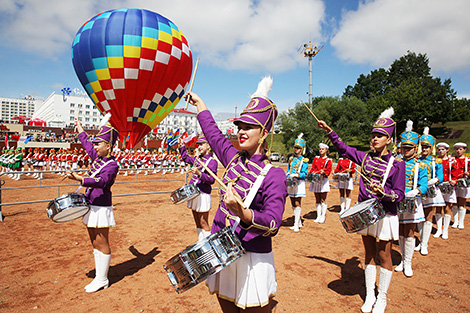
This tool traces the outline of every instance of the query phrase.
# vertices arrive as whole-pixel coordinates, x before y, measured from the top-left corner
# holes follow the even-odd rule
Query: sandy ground
[[[85,228],[80,219],[64,223],[54,223],[47,217],[45,210],[47,203],[7,206],[2,208],[4,219],[0,224],[0,312],[220,312],[215,295],[209,294],[205,285],[201,283],[183,294],[176,294],[163,268],[165,262],[188,246],[196,242],[196,232],[191,212],[183,205],[173,205],[167,193],[152,195],[114,197],[116,227],[111,229],[112,258],[109,272],[110,288],[91,294],[85,293],[83,287],[91,281],[95,273],[92,250]],[[278,283],[278,292],[274,299],[272,312],[359,312],[365,296],[363,250],[359,235],[346,233],[338,220],[339,204],[339,191],[333,188],[328,197],[328,212],[325,224],[315,224],[314,197],[310,192],[301,204],[304,226],[298,234],[288,228],[293,225],[293,212],[288,199],[281,229],[273,241]],[[450,240],[430,238],[430,254],[425,257],[416,252],[413,259],[414,278],[407,278],[401,273],[394,273],[388,295],[387,312],[470,312],[470,253],[467,249],[470,223],[465,230],[450,229]],[[75,185],[61,188],[38,188],[2,191],[2,203],[50,199],[75,190]],[[175,180],[149,183],[117,184],[113,187],[114,194],[153,191],[172,191],[182,186],[184,182]],[[7,183],[2,187],[37,186],[39,181],[28,177],[16,182],[2,175]],[[59,176],[47,173],[41,185],[61,185]],[[392,253],[394,265],[398,264],[400,257],[399,248],[396,242]],[[139,176],[139,180],[162,179],[161,175]],[[124,177],[120,174],[118,182],[135,180],[135,176]],[[165,179],[183,179],[181,174],[165,175]],[[213,194],[212,219],[217,203],[217,197]],[[353,199],[357,199],[357,189],[353,194]]]

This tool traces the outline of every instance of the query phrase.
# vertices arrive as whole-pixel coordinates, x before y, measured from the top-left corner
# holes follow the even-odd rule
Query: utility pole
[[[311,105],[313,101],[312,82],[312,60],[320,51],[323,47],[323,45],[319,46],[312,46],[310,40],[308,44],[306,44],[302,45],[298,50],[298,52],[302,54],[303,56],[308,58],[309,66],[309,90],[308,94],[309,98],[309,104]]]

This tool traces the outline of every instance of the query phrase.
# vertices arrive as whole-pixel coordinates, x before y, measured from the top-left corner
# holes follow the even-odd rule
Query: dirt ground
[[[0,312],[220,312],[216,296],[209,294],[206,286],[202,283],[182,294],[176,294],[163,268],[165,262],[188,246],[196,242],[197,236],[191,212],[183,205],[173,205],[167,192],[162,194],[118,197],[113,198],[117,226],[111,229],[110,235],[112,258],[109,272],[110,288],[91,294],[86,294],[83,288],[94,278],[94,260],[86,229],[80,219],[64,223],[53,223],[45,213],[47,202],[2,207],[4,221],[0,223]],[[314,196],[311,192],[303,199],[302,208],[303,227],[298,234],[289,229],[293,222],[293,212],[288,198],[282,227],[273,242],[278,284],[278,292],[274,299],[272,312],[359,312],[365,296],[363,250],[360,235],[346,233],[338,220],[339,204],[339,191],[333,188],[328,197],[328,212],[325,224],[315,224]],[[470,230],[470,221],[467,217],[468,226],[465,230],[451,229],[448,241],[431,237],[428,257],[415,253],[413,259],[414,278],[407,278],[401,273],[394,273],[388,295],[387,312],[470,312],[470,252],[467,248]],[[64,186],[58,192],[57,187],[5,190],[1,193],[2,203],[52,199],[66,193],[75,191],[76,186]],[[183,186],[183,181],[174,180],[148,183],[116,184],[113,188],[114,194],[154,191],[171,191]],[[2,176],[6,183],[3,187],[38,186],[39,182],[28,176],[17,182]],[[40,185],[55,185],[68,183],[55,174],[46,174]],[[400,257],[397,241],[393,248],[393,263],[398,265]],[[143,176],[139,174],[139,180],[161,179],[162,175]],[[136,180],[135,176],[118,176],[118,182]],[[165,179],[183,179],[182,174],[165,174]],[[211,219],[217,206],[217,198],[213,192]],[[357,199],[357,185],[352,200]]]

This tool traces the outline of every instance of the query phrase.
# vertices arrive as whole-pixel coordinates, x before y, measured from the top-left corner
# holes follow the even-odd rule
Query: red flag
[[[8,134],[6,134],[5,139],[5,147],[8,148],[9,148],[8,143]]]

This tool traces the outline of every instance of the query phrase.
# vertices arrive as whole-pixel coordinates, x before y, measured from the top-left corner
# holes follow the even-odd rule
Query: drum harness
[[[272,168],[272,164],[268,162],[260,172],[252,186],[248,194],[243,202],[246,208],[249,208],[257,193],[264,179],[268,173],[268,171]],[[225,210],[222,206],[220,206],[221,210],[225,213],[228,219],[234,219],[234,223],[231,229],[234,234],[236,228],[240,222],[240,218],[231,214],[229,210]],[[274,226],[270,227],[265,227],[258,224],[258,227],[268,231],[267,233],[262,235],[265,236],[272,232],[275,232]],[[250,229],[253,225],[249,227]]]
[[[89,177],[90,178],[92,178],[96,176],[106,165],[114,161],[115,160],[111,159],[106,162],[100,167],[92,173]],[[76,193],[84,186],[80,185],[75,192]]]

